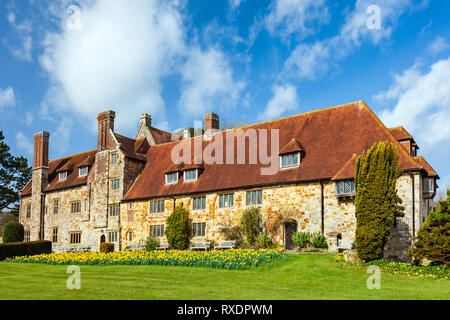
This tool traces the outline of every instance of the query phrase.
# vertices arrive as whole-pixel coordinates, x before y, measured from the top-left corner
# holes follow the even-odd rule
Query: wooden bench
[[[352,250],[354,247],[354,242],[351,240],[338,240],[338,244],[337,249],[340,250]]]
[[[128,251],[142,250],[145,249],[145,245],[143,244],[132,244],[128,246],[127,246],[125,250]]]
[[[167,243],[160,243],[156,248],[156,250],[168,250],[169,248],[169,244]]]
[[[210,249],[210,242],[195,242],[190,246],[190,250],[205,250],[205,251]]]
[[[219,241],[217,245],[214,246],[214,250],[219,249],[231,249],[235,248],[236,242],[236,240],[229,240],[225,241]]]

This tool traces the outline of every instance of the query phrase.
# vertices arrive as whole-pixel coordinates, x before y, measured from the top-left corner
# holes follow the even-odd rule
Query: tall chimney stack
[[[41,131],[43,132],[36,133],[34,136],[34,163],[33,168],[49,167],[48,166],[48,162],[49,154],[48,156],[49,148],[49,133],[45,131]]]
[[[140,116],[140,127],[148,127],[146,128],[150,129],[152,125],[152,118],[150,114],[146,113],[145,113]]]
[[[205,133],[206,137],[210,137],[214,134],[219,131],[219,117],[217,114],[213,113],[209,113],[204,116],[204,125]]]
[[[114,126],[115,112],[110,110],[98,114],[97,118],[98,122],[98,149],[99,151],[103,151],[108,149],[108,138],[110,129],[113,133],[114,131]]]

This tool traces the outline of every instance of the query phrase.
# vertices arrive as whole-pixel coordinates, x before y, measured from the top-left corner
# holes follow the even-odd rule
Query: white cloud
[[[285,38],[292,34],[297,34],[302,38],[312,34],[323,24],[328,23],[330,16],[326,4],[326,0],[279,0],[273,2],[270,7],[270,12],[264,19],[264,24],[271,35],[280,35]]]
[[[348,56],[365,42],[369,42],[377,45],[384,40],[389,38],[398,21],[399,17],[409,10],[421,8],[425,5],[413,7],[415,0],[399,0],[395,1],[387,0],[382,0],[375,2],[379,9],[380,16],[380,29],[368,28],[368,22],[374,21],[374,12],[367,9],[375,4],[373,0],[358,0],[355,5],[354,9],[347,14],[338,34],[332,37],[307,45],[303,43],[298,45],[286,61],[285,66],[285,73],[294,76],[301,78],[316,78],[321,75],[330,68],[331,64]]]
[[[233,77],[233,71],[229,64],[227,57],[219,49],[211,48],[206,51],[202,51],[197,46],[190,50],[186,63],[181,68],[182,81],[181,96],[179,103],[180,108],[188,115],[201,115],[206,112],[213,112],[219,109],[233,107],[236,103],[245,84],[242,82],[236,82]]]
[[[229,4],[232,9],[234,9],[240,6],[245,0],[228,0]]]
[[[20,43],[20,45],[15,45],[11,44],[9,40],[5,38],[3,41],[14,57],[20,60],[31,62],[32,60],[32,50],[33,46],[31,37],[32,27],[30,21],[25,20],[21,23],[17,24],[16,21],[16,16],[13,12],[9,12],[7,16],[8,21],[10,25],[13,30],[12,37]]]
[[[386,109],[381,113],[381,117],[384,123],[389,126],[395,126],[402,125],[413,134],[421,147],[426,149],[436,145],[445,141],[450,143],[450,57],[445,60],[439,61],[432,65],[430,71],[426,73],[420,71],[417,65],[399,75],[395,75],[393,84],[388,91],[379,94],[375,97],[381,101],[395,101],[395,107],[391,109]]]
[[[450,44],[442,37],[438,37],[432,41],[428,47],[429,51],[435,54],[439,53],[448,49],[449,47],[450,49]]]
[[[15,106],[16,102],[15,96],[13,88],[9,87],[5,89],[1,89],[0,87],[0,108],[7,107],[11,107]]]
[[[26,135],[22,132],[18,132],[16,135],[16,139],[18,148],[22,150],[28,154],[28,155],[32,155],[33,153],[33,148],[34,150],[33,144]]]
[[[42,103],[44,115],[61,113],[90,121],[94,129],[95,115],[107,109],[116,110],[116,126],[118,130],[132,130],[138,121],[137,115],[144,112],[152,113],[158,119],[164,119],[164,103],[161,96],[161,79],[171,72],[178,55],[184,51],[183,18],[176,2],[167,3],[158,1],[142,0],[127,1],[121,0],[99,0],[95,2],[90,1],[82,2],[78,17],[74,16],[74,10],[65,12],[69,8],[49,4],[50,11],[57,15],[60,20],[61,29],[59,33],[48,33],[43,44],[45,51],[40,60],[42,67],[47,71],[51,81],[51,86],[48,90],[46,98]],[[81,19],[74,29],[73,18]]]
[[[294,110],[299,107],[298,98],[296,87],[288,83],[284,85],[274,85],[272,88],[273,96],[268,103],[264,112],[258,116],[260,120],[276,119],[280,117],[283,113],[287,111]]]

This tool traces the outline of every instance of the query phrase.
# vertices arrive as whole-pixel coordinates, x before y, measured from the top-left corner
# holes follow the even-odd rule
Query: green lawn
[[[55,265],[8,263],[0,262],[0,299],[168,299],[172,300],[177,299],[303,299],[450,299],[450,281],[413,278],[385,273],[381,273],[381,290],[369,290],[366,286],[367,279],[370,275],[361,270],[340,266],[334,263],[332,255],[297,255],[270,268],[263,267],[249,270],[229,270],[198,267],[146,266],[81,266],[81,290],[70,290],[66,289],[67,266]]]

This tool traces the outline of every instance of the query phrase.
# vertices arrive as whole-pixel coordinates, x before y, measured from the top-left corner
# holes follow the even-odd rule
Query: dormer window
[[[196,181],[198,178],[198,169],[192,169],[188,170],[185,170],[184,173],[184,180],[185,182]]]
[[[173,184],[178,182],[178,172],[170,172],[165,174],[165,183],[168,184]]]
[[[61,171],[63,172],[59,172],[59,181],[63,181],[67,179],[67,171]]]
[[[295,152],[291,153],[285,154],[280,155],[280,168],[282,169],[296,167],[300,165],[300,152]]]
[[[79,170],[79,174],[80,178],[82,176],[86,176],[88,173],[88,166],[82,166],[84,167],[80,167]]]

